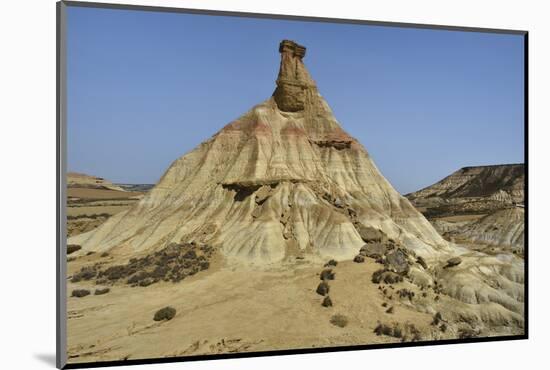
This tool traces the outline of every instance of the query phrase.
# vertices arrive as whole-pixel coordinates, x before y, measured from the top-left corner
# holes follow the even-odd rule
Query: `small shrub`
[[[400,289],[400,290],[396,292],[398,293],[400,298],[408,298],[411,302],[416,293],[408,289]]]
[[[365,259],[363,255],[356,255],[353,260],[354,262],[358,263],[362,263],[366,260]]]
[[[394,334],[393,328],[385,324],[379,323],[374,330],[374,333],[379,336],[382,335],[393,336],[393,332]]]
[[[183,257],[185,259],[195,259],[197,256],[195,251],[193,250],[189,250],[191,251],[186,252]]]
[[[325,267],[333,266],[337,266],[338,262],[336,260],[332,259],[328,261],[325,265]]]
[[[386,271],[383,269],[379,269],[373,273],[371,281],[376,284],[380,283],[382,279],[382,274]]]
[[[108,293],[110,290],[110,288],[105,288],[101,289],[96,289],[94,293],[94,295],[102,295]]]
[[[95,277],[97,273],[96,272],[92,267],[83,267],[82,269],[71,278],[71,282],[75,283],[79,282],[83,280],[89,280]]]
[[[473,338],[477,337],[479,335],[479,331],[473,330],[475,329],[466,328],[462,328],[458,330],[458,335],[460,339],[464,339]]]
[[[113,266],[106,269],[103,273],[109,280],[117,280],[121,278],[125,275],[125,267],[121,265],[116,265],[118,266]]]
[[[394,272],[389,271],[385,269],[380,269],[376,271],[375,271],[372,276],[372,282],[377,284],[381,282],[383,282],[387,284],[394,284],[403,281],[403,277],[400,275]]]
[[[177,311],[173,308],[168,306],[157,311],[154,316],[154,321],[157,321],[170,320],[175,316],[176,312]]]
[[[76,289],[74,290],[73,290],[71,295],[72,297],[76,297],[81,298],[79,297],[84,297],[90,294],[90,291],[86,289]]]
[[[109,255],[109,253],[107,252],[103,252],[101,255],[101,257],[108,257]]]
[[[432,325],[439,325],[439,324],[442,320],[442,316],[440,312],[437,312],[434,316],[433,320],[431,324]]]
[[[346,316],[339,314],[335,314],[337,315],[333,315],[330,320],[330,323],[334,325],[342,328],[348,325],[348,320]]]

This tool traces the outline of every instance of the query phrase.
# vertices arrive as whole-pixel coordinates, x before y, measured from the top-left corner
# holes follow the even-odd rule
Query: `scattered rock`
[[[334,325],[342,328],[348,325],[348,320],[346,316],[339,314],[335,314],[337,315],[333,315],[330,320],[330,323]]]
[[[445,324],[441,324],[439,328],[441,332],[446,332],[447,329],[447,325]]]
[[[360,254],[371,258],[378,259],[383,257],[387,251],[387,247],[383,244],[378,242],[374,242],[374,243],[365,244],[360,250]]]
[[[331,270],[333,269],[326,269],[321,272],[320,277],[321,280],[334,280],[335,278],[335,273]]]
[[[387,236],[381,230],[359,224],[356,228],[361,238],[367,243],[385,243],[387,240]]]
[[[447,260],[447,265],[443,267],[446,268],[448,268],[453,267],[459,265],[462,261],[463,260],[459,257],[454,257]]]
[[[167,306],[157,311],[154,316],[154,321],[157,321],[170,320],[174,317],[176,313],[175,309],[169,306]]]
[[[73,290],[71,295],[72,297],[76,297],[81,298],[79,297],[84,297],[90,294],[90,291],[86,289],[76,289],[74,290]]]
[[[325,267],[333,266],[337,266],[338,262],[336,260],[332,259],[328,261],[325,265]]]
[[[96,289],[94,293],[94,295],[102,295],[107,293],[110,292],[110,288],[105,288],[101,289]]]
[[[375,271],[372,276],[372,282],[377,284],[381,282],[388,284],[393,284],[398,283],[403,281],[403,276],[394,272],[386,270],[387,269],[382,269]]]
[[[327,282],[323,281],[317,286],[316,293],[323,296],[327,295],[329,292],[329,286]]]
[[[104,257],[108,257],[109,255],[109,253],[108,252],[104,252],[99,256]]]
[[[353,260],[354,262],[359,263],[363,263],[365,259],[364,260],[364,256],[360,255],[356,255]]]
[[[394,312],[394,307],[392,306],[388,308],[385,312],[389,314],[393,314]]]
[[[387,305],[387,302],[383,302],[382,305],[382,307],[387,307],[388,303]]]
[[[264,185],[256,192],[255,199],[256,204],[260,205],[264,203],[271,194],[272,190],[270,186],[266,185]]]
[[[408,273],[409,269],[409,265],[406,253],[402,249],[398,249],[386,255],[386,268],[390,270],[400,274],[404,274]]]
[[[327,297],[326,295],[322,302],[322,306],[327,307],[332,307],[333,305],[331,298],[327,295]]]
[[[67,255],[71,254],[81,249],[82,247],[80,245],[70,244],[68,245],[67,246]]]
[[[425,270],[429,269],[428,268],[428,266],[423,257],[419,256],[418,256],[416,260],[418,264],[420,264],[423,268]]]

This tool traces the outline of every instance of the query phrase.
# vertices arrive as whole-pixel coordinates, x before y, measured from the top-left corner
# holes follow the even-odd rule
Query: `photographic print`
[[[61,126],[66,156],[62,161],[64,204],[61,281],[66,298],[61,314],[66,343],[62,349],[69,367],[149,360],[171,360],[350,349],[526,338],[526,197],[525,32],[467,29],[297,18],[85,5],[69,2],[63,5],[65,115]]]

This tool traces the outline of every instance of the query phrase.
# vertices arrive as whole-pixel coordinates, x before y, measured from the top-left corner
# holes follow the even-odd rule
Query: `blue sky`
[[[380,170],[399,192],[407,193],[431,184],[464,166],[523,162],[524,131],[523,126],[523,36],[511,35],[324,23],[69,7],[67,28],[68,130],[68,168],[123,183],[155,183],[173,161],[211,136],[228,123],[272,95],[279,66],[278,43],[283,39],[292,39],[307,47],[306,65],[343,128],[366,147]]]

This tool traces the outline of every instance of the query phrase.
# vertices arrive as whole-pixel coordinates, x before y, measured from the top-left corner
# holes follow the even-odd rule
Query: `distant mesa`
[[[464,213],[485,213],[508,206],[514,206],[523,207],[524,197],[525,168],[523,164],[504,164],[496,165],[464,167],[434,184],[415,192],[406,195],[417,207],[426,208],[425,215],[429,217],[457,215]]]
[[[499,198],[501,195],[505,197],[504,193],[508,194],[508,199],[516,203],[523,203],[524,197],[524,181],[525,169],[523,164],[504,164],[500,165],[493,165],[464,167],[434,184],[418,191],[405,195],[410,199],[428,198],[439,197],[445,199],[471,197],[491,197]]]
[[[67,186],[70,188],[76,188],[99,189],[121,191],[126,191],[123,188],[103,178],[80,173],[72,172],[67,172]]]
[[[413,203],[432,223],[441,234],[451,240],[502,247],[508,247],[523,254],[524,244],[524,196],[525,168],[523,164],[487,165],[486,166],[464,167],[434,184],[418,191],[406,195]]]

